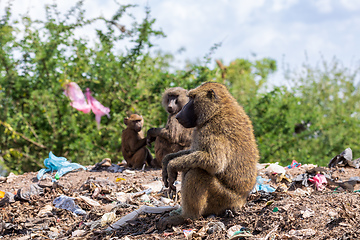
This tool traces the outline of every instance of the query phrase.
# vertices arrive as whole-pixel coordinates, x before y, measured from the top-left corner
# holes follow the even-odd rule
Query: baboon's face
[[[194,101],[191,97],[189,101],[176,116],[176,118],[179,122],[182,125],[186,128],[192,128],[196,126],[197,118],[196,113],[195,115]]]
[[[127,116],[124,120],[125,125],[127,125],[127,127],[137,132],[140,132],[142,129],[144,121],[143,120],[142,116],[136,114],[132,114],[129,118]]]
[[[179,106],[178,97],[177,95],[170,95],[169,94],[167,103],[167,107],[166,109],[169,114],[175,114],[182,108]]]

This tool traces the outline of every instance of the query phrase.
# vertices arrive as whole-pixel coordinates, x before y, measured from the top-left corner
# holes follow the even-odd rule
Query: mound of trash
[[[146,168],[142,170],[129,170],[124,165],[111,163],[111,159],[105,159],[93,166],[82,166],[50,153],[48,158],[44,161],[44,168],[37,172],[31,172],[20,175],[10,173],[8,177],[0,177],[0,239],[120,239],[124,240],[133,239],[294,239],[360,239],[360,172],[358,159],[353,160],[351,149],[347,149],[329,161],[329,166],[324,167],[308,164],[301,164],[294,160],[290,166],[281,166],[276,163],[258,164],[258,175],[256,185],[248,198],[247,204],[239,211],[228,210],[223,216],[212,216],[195,220],[188,220],[185,224],[161,231],[156,228],[156,224],[161,217],[171,214],[179,214],[181,179],[176,184],[177,194],[169,196],[161,180],[161,170]]]

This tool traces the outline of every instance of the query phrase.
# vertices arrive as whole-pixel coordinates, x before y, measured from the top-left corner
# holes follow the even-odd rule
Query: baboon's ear
[[[125,125],[128,125],[128,122],[129,118],[127,117],[125,117],[124,120]]]
[[[218,97],[213,89],[211,89],[207,91],[207,97],[211,99],[217,99]]]

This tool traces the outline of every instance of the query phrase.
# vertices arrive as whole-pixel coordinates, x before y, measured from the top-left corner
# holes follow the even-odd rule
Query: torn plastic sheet
[[[309,178],[309,181],[313,183],[314,184],[315,184],[317,190],[320,191],[324,190],[327,183],[327,181],[324,175],[320,174],[318,174],[312,178]]]
[[[66,83],[64,93],[71,101],[70,105],[76,109],[85,113],[89,113],[91,109],[95,115],[95,119],[97,123],[97,126],[99,129],[100,125],[101,117],[105,115],[109,118],[111,118],[109,114],[110,110],[108,107],[104,107],[101,103],[92,96],[89,88],[86,88],[86,100],[83,93],[77,83],[73,82],[71,82],[67,84]]]
[[[152,207],[144,205],[138,209],[126,215],[116,222],[107,228],[106,231],[112,231],[118,229],[122,226],[126,224],[128,221],[136,219],[139,215],[146,213],[150,213],[157,214],[161,213],[178,209],[180,207],[179,205],[173,206],[153,207]]]
[[[353,155],[352,157],[352,152],[351,148],[347,148],[340,154],[331,159],[328,165],[329,168],[332,168],[338,165],[341,166],[348,166],[353,167],[358,169],[360,166],[360,158],[356,159],[357,160],[352,161]]]
[[[43,176],[45,173],[50,172],[57,171],[56,176],[57,179],[69,172],[80,168],[81,168],[85,170],[87,169],[83,166],[77,163],[69,163],[65,157],[59,157],[55,156],[50,150],[49,154],[49,158],[44,159],[44,164],[47,169],[46,168],[39,170],[38,174],[37,175],[37,179],[40,180]]]

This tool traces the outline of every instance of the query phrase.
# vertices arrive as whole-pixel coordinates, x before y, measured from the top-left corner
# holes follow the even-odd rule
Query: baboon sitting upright
[[[152,128],[147,131],[148,144],[155,140],[155,158],[152,165],[154,166],[161,167],[164,156],[170,153],[174,153],[189,148],[191,143],[192,133],[193,129],[188,129],[183,127],[178,121],[175,117],[176,115],[183,107],[188,101],[187,92],[186,90],[180,87],[174,87],[166,90],[163,95],[162,100],[162,104],[168,113],[168,119],[165,128]]]
[[[176,189],[173,184],[177,177],[178,172],[182,172],[181,194],[182,198],[182,215],[161,218],[158,224],[158,229],[164,229],[172,225],[182,224],[188,218],[194,219],[213,214],[220,214],[229,209],[238,209],[243,206],[249,193],[255,185],[257,173],[256,165],[259,159],[259,155],[251,121],[242,108],[222,84],[207,82],[188,92],[189,101],[176,116],[178,120],[184,127],[189,128],[195,127],[192,144],[190,149],[167,155],[163,160],[163,182],[172,189]]]
[[[146,147],[146,138],[144,138],[144,134],[142,130],[143,125],[144,121],[142,116],[135,114],[131,114],[130,117],[125,117],[124,122],[127,128],[123,130],[122,135],[122,142],[121,149],[123,156],[126,161],[128,166],[132,168],[141,168],[146,161],[150,165],[152,161],[152,157],[150,151]]]

